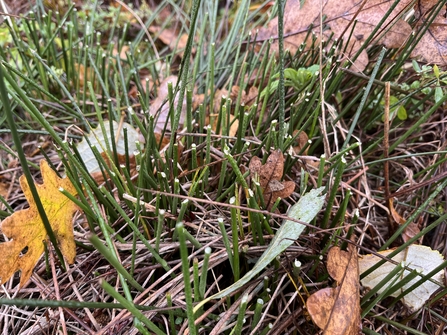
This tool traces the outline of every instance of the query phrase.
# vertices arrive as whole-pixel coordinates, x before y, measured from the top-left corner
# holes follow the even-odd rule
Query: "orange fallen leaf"
[[[94,80],[95,72],[94,74],[94,69],[90,67],[85,67],[83,64],[75,63],[74,66],[75,73],[78,75],[78,80],[80,89],[84,90],[84,83],[91,81],[94,88],[96,87],[96,81]]]
[[[9,186],[10,186],[9,183],[3,182],[0,181],[0,196],[3,196],[1,197],[6,198],[8,194]]]
[[[295,188],[295,183],[292,181],[287,181],[281,182],[280,180],[283,174],[284,166],[284,157],[280,149],[272,152],[263,166],[260,157],[253,157],[249,165],[250,174],[253,181],[258,181],[263,192],[264,203],[266,207],[270,209],[273,205],[277,198],[287,198],[292,194]]]
[[[30,277],[33,269],[44,251],[44,242],[47,238],[47,234],[31,193],[25,176],[20,176],[20,185],[31,207],[16,212],[2,221],[0,228],[1,232],[11,240],[0,244],[0,282],[5,283],[16,271],[21,270],[20,286],[24,285]],[[37,191],[62,253],[70,264],[74,262],[76,254],[76,249],[73,232],[72,217],[77,208],[75,204],[59,191],[63,189],[71,194],[76,195],[76,189],[68,178],[60,179],[45,160],[41,160],[40,166],[44,184],[36,184]]]
[[[360,333],[360,306],[359,283],[359,271],[357,254],[353,245],[349,245],[348,251],[343,251],[338,247],[333,247],[328,251],[327,270],[331,277],[337,281],[339,285],[334,288],[328,288],[322,289],[316,292],[309,297],[306,304],[308,311],[316,325],[323,330],[323,335],[356,335]]]

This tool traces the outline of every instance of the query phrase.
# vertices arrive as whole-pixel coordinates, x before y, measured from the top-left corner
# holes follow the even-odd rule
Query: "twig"
[[[57,273],[55,267],[54,256],[51,248],[49,252],[49,257],[52,274],[53,278],[54,290],[56,297],[57,300],[61,300],[61,297],[58,282],[58,278]],[[60,319],[63,332],[64,335],[68,335],[65,319],[64,313],[64,309],[62,307],[58,307],[60,315]]]

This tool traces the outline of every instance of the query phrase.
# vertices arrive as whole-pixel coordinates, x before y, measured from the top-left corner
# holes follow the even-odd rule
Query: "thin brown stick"
[[[384,166],[384,177],[385,185],[384,183],[385,191],[385,199],[389,199],[390,192],[389,185],[389,160],[388,162],[389,154],[389,131],[390,127],[389,123],[390,101],[390,82],[385,82],[385,91],[384,122],[384,129],[383,150],[383,154],[385,159]],[[389,202],[387,205],[389,209]]]
[[[61,297],[58,282],[58,277],[55,266],[54,257],[52,250],[50,250],[49,255],[50,264],[53,278],[54,289],[55,295],[57,300],[61,301]],[[60,315],[60,319],[63,332],[64,335],[68,335],[66,323],[65,321],[64,310],[62,307],[58,307]]]
[[[389,172],[389,141],[390,119],[390,82],[385,82],[385,93],[384,97],[385,101],[384,110],[384,129],[383,150],[383,154],[385,159],[384,166],[384,186],[385,192],[386,206],[391,214],[392,212],[392,199],[390,199]],[[395,231],[394,221],[390,213],[388,216],[388,220],[390,228],[390,234]]]

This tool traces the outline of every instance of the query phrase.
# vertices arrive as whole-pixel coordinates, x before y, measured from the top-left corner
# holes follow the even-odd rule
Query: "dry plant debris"
[[[264,203],[267,208],[271,208],[271,207],[277,198],[287,198],[294,192],[295,184],[293,181],[286,181],[282,182],[280,181],[282,177],[284,168],[284,156],[280,150],[272,152],[263,166],[262,161],[259,157],[253,157],[249,165],[250,174],[253,181],[258,182],[263,192]]]
[[[408,248],[400,252],[391,259],[399,263],[403,262],[409,268],[418,270],[421,275],[426,275],[444,262],[444,259],[438,251],[433,250],[429,247],[420,245],[410,245]],[[424,304],[431,296],[435,292],[441,287],[439,285],[431,281],[427,281],[417,287],[412,289],[408,294],[403,297],[402,301],[412,311],[416,311],[422,308]],[[391,272],[397,266],[391,262],[387,262],[361,280],[363,286],[369,288],[373,288]],[[382,259],[377,256],[370,254],[359,258],[359,272],[361,274],[370,268]],[[391,296],[396,297],[421,279],[418,276],[398,290],[392,293]],[[432,279],[440,283],[444,283],[444,271],[440,270]],[[410,272],[405,270],[398,275],[398,281],[403,280]],[[378,252],[383,256],[388,256],[395,249]],[[385,285],[377,292],[381,293],[390,287]]]
[[[326,18],[323,24],[330,28],[323,30],[323,39],[329,39],[333,33],[334,42],[341,39],[348,44],[346,49],[343,44],[344,53],[342,59],[351,59],[358,51],[394,3],[392,0],[357,1],[353,0],[348,1],[326,0],[322,5],[320,0],[306,0],[303,5],[300,0],[291,0],[286,3],[284,22],[285,48],[294,54],[304,42],[310,44],[312,41],[304,41],[311,26],[315,35],[320,36],[320,10]],[[435,64],[447,64],[446,44],[447,32],[445,28],[447,21],[445,10],[441,10],[437,15],[412,52],[411,57],[420,59]],[[382,25],[383,29],[377,34],[378,38],[373,40],[369,45],[382,44],[387,48],[400,48],[404,46],[412,32],[412,28],[402,17],[403,13],[410,12],[413,1],[409,0],[400,1]],[[437,7],[438,1],[434,0],[417,1],[413,8],[415,17],[419,19],[418,26],[422,26],[430,15],[432,9]],[[277,17],[269,23],[267,28],[260,29],[257,40],[263,40],[277,36],[278,26]],[[362,72],[368,63],[368,57],[364,49],[354,63],[353,70]],[[277,49],[277,43],[273,47]]]
[[[339,285],[334,288],[328,288],[322,289],[312,294],[308,299],[306,305],[308,311],[316,325],[323,330],[323,335],[354,335],[360,333],[360,305],[359,282],[359,273],[357,253],[354,246],[350,244],[348,251],[344,251],[337,247],[333,247],[328,251],[327,268],[328,272],[332,278],[336,280]]]
[[[30,277],[33,269],[44,251],[44,242],[47,238],[46,231],[36,206],[25,177],[20,176],[20,185],[30,206],[28,209],[17,211],[2,221],[0,231],[11,240],[0,244],[0,275],[1,283],[5,283],[16,271],[21,270],[20,286],[24,285]],[[40,166],[44,184],[36,184],[37,190],[48,218],[60,247],[62,253],[70,264],[74,262],[76,254],[76,249],[73,232],[72,217],[77,208],[75,204],[59,191],[63,189],[73,195],[77,194],[76,189],[68,178],[59,178],[45,160],[41,160]],[[26,253],[22,254],[26,248]]]
[[[344,1],[330,0],[323,2],[322,8],[320,0],[306,0],[302,6],[300,0],[291,0],[286,3],[284,22],[285,49],[289,49],[293,55],[305,41],[311,24],[314,33],[319,37],[320,25],[320,8],[326,19],[324,24],[331,28],[323,31],[323,38],[329,39],[332,33],[335,40],[343,39],[344,43],[349,42],[346,53],[342,58],[349,59],[354,56],[394,2],[377,0],[371,1]],[[404,44],[411,32],[411,28],[409,24],[398,17],[401,12],[411,1],[401,1],[385,21],[382,27],[388,27],[381,38],[374,42],[383,44],[388,48],[399,48]],[[267,28],[260,30],[258,38],[262,40],[277,36],[277,20],[276,18],[269,23]],[[352,68],[357,71],[363,71],[368,62],[368,57],[364,49]],[[355,27],[351,26],[356,19]],[[307,43],[312,43],[309,39]]]
[[[94,146],[107,162],[109,164],[109,158],[112,154],[112,142],[115,142],[116,152],[121,160],[120,163],[125,163],[126,150],[129,153],[129,158],[135,167],[135,154],[138,149],[137,143],[140,143],[140,147],[144,144],[139,140],[145,140],[140,138],[139,132],[131,125],[125,122],[119,125],[116,121],[112,121],[113,131],[113,138],[112,136],[108,120],[104,120],[104,129],[100,127],[95,128],[77,145],[77,149],[88,171],[95,179],[98,174],[101,174],[101,170],[98,162],[91,148]],[[124,131],[126,129],[128,147],[126,149]]]
[[[409,222],[406,227],[402,233],[402,238],[404,242],[406,242],[415,236],[419,233],[420,233],[420,230],[416,222]],[[400,226],[404,225],[407,221],[398,213],[394,207],[393,200],[394,199],[389,199],[389,207],[392,219]]]
[[[423,60],[433,64],[447,64],[447,19],[445,14],[446,12],[445,8],[441,9],[428,29],[423,35],[421,39],[412,52],[411,56],[414,58],[421,58]],[[423,25],[430,15],[432,9],[438,5],[438,0],[425,0],[423,1],[418,1],[415,7],[415,15],[419,20],[419,26]]]
[[[173,75],[164,79],[160,84],[157,89],[157,97],[152,101],[150,106],[149,113],[151,115],[156,119],[155,123],[154,132],[157,134],[163,134],[165,127],[167,132],[176,131],[171,129],[170,114],[170,105],[168,101],[169,90],[168,89],[168,84],[171,83],[174,90],[176,86],[178,81],[178,77]],[[186,99],[183,99],[182,104],[182,111],[179,122],[179,127],[182,127],[185,121],[186,117]],[[175,111],[179,102],[179,96],[178,91],[174,98],[173,107]]]

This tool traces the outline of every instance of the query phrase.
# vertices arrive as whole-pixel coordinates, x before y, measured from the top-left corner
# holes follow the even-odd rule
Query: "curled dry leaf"
[[[24,285],[30,277],[34,267],[44,251],[44,242],[47,238],[47,234],[25,176],[20,176],[20,184],[30,207],[16,212],[2,221],[0,231],[10,239],[8,242],[0,243],[0,283],[4,283],[17,271],[21,271],[20,287]],[[72,195],[76,195],[76,189],[68,178],[59,178],[45,160],[41,160],[40,166],[44,184],[36,184],[37,191],[62,253],[70,264],[74,262],[76,254],[76,249],[73,232],[72,217],[78,207],[59,190],[63,189]]]
[[[176,31],[172,28],[168,28],[162,29],[157,26],[150,26],[148,29],[150,32],[156,34],[157,38],[170,48],[170,50],[175,50],[180,51],[180,56],[182,57],[186,48],[188,37],[188,35],[184,33],[179,38]],[[195,52],[195,48],[192,51],[193,55]]]
[[[10,185],[9,183],[3,182],[0,181],[0,196],[4,198],[6,198],[8,194],[8,192]]]
[[[419,227],[418,226],[415,222],[410,222],[406,227],[402,233],[402,238],[404,242],[406,242],[410,239],[417,235],[420,231]],[[393,202],[393,199],[389,199],[389,208],[391,215],[392,219],[400,226],[406,224],[406,220],[395,210]]]
[[[257,88],[258,87],[252,86],[248,89],[248,92],[244,91],[242,91],[241,96],[241,104],[248,106],[250,106],[255,102],[259,92]],[[230,97],[232,101],[236,101],[238,97],[240,89],[240,87],[236,85],[234,85],[231,90]]]
[[[360,333],[360,308],[359,279],[358,260],[356,251],[354,245],[349,245],[348,251],[343,251],[338,247],[333,247],[328,251],[327,270],[331,277],[337,281],[339,285],[334,288],[328,288],[322,289],[316,292],[309,297],[306,304],[308,311],[316,325],[323,330],[323,335],[355,335]]]
[[[283,174],[284,166],[284,156],[280,150],[276,150],[270,154],[265,164],[263,166],[261,159],[257,157],[253,157],[249,165],[250,175],[253,181],[258,182],[263,192],[264,203],[266,207],[270,209],[273,205],[277,198],[287,198],[292,194],[295,188],[295,183],[292,181],[281,182],[280,180]]]
[[[325,0],[322,4],[322,15],[326,18],[324,25],[329,29],[324,29],[322,38],[329,39],[332,33],[335,40],[344,39],[344,45],[349,42],[346,49],[346,54],[342,58],[349,59],[354,56],[373,30],[381,20],[395,0],[375,0],[367,1],[353,0],[349,1]],[[286,2],[284,22],[284,49],[289,49],[292,54],[296,53],[304,42],[311,44],[311,38],[305,41],[306,36],[311,25],[315,34],[319,37],[320,31],[320,0],[306,0],[302,6],[303,1],[297,0],[290,0]],[[383,24],[384,28],[379,40],[374,42],[383,44],[388,48],[397,48],[402,46],[411,32],[411,28],[408,23],[399,18],[406,7],[410,4],[412,0],[404,0],[399,3]],[[278,20],[276,18],[269,23],[268,28],[260,29],[257,40],[263,40],[278,36]],[[363,71],[368,61],[367,51],[363,51],[358,60],[354,63],[353,70]],[[272,47],[277,50],[277,42]]]

